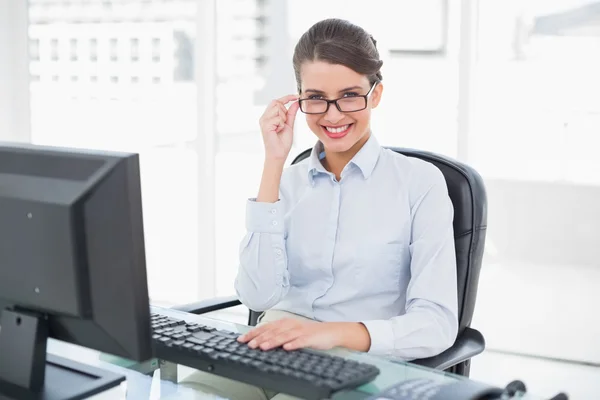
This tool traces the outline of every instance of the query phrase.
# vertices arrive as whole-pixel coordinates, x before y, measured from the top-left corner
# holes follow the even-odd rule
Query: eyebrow
[[[351,87],[345,88],[339,91],[338,93],[346,92],[351,90],[364,89],[360,86],[353,86]],[[310,92],[322,94],[326,92],[320,90],[314,89],[306,89],[305,92]]]

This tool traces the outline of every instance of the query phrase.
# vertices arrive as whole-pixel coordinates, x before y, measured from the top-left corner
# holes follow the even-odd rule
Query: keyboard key
[[[167,344],[172,342],[172,339],[168,337],[162,337],[158,339],[159,342],[163,344]]]
[[[196,338],[192,336],[193,337],[190,337],[186,338],[186,341],[197,345],[201,345],[206,346],[206,342],[202,340]]]

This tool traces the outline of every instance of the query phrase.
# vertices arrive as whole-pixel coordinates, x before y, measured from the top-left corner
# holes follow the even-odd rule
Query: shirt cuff
[[[367,329],[370,336],[371,344],[368,353],[376,355],[388,355],[392,354],[394,347],[394,338],[392,325],[392,321],[384,320],[373,320],[371,321],[362,321],[362,323]]]
[[[278,200],[277,202],[273,203],[261,202],[257,202],[256,199],[250,199],[247,201],[246,212],[246,228],[248,232],[265,233],[284,233],[284,215],[282,202]]]

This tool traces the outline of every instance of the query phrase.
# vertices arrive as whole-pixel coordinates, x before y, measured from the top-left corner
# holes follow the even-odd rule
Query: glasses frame
[[[349,113],[361,111],[367,108],[368,103],[368,99],[379,82],[377,79],[371,87],[367,94],[363,95],[354,96],[350,98],[357,98],[361,97],[365,99],[365,106],[359,109],[351,111],[343,111],[340,107],[338,101],[347,98],[343,97],[339,98],[330,100],[324,99],[313,99],[307,98],[299,99],[300,111],[305,114],[312,115],[326,114],[328,111],[331,104],[335,104],[335,105],[339,112],[344,113]],[[326,102],[327,104],[325,111],[321,112],[305,112],[302,106],[303,102],[309,100],[315,101],[316,100]]]

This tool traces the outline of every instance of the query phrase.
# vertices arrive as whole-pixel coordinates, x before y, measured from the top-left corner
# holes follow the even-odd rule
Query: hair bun
[[[373,36],[371,35],[370,34],[370,38],[376,48],[377,45],[377,42]]]

